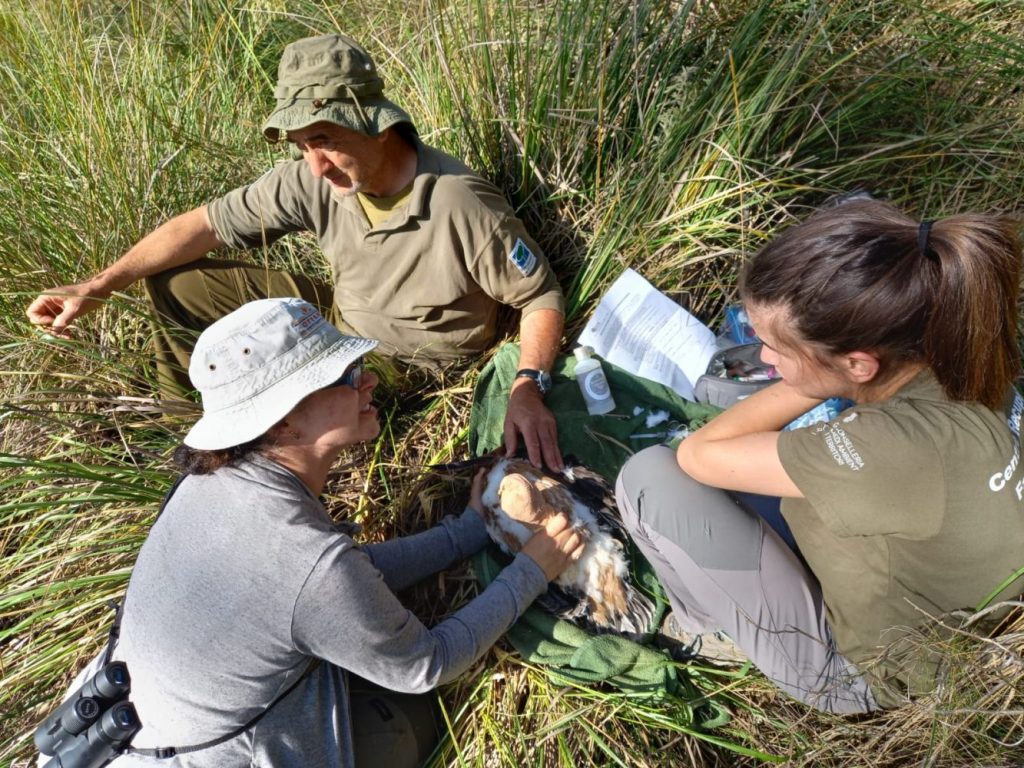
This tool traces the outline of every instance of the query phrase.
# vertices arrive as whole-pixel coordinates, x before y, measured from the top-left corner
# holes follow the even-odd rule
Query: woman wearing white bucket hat
[[[380,429],[371,399],[377,378],[361,371],[361,356],[377,345],[373,340],[342,335],[307,302],[297,299],[268,299],[249,303],[209,327],[199,338],[189,372],[203,399],[203,413],[174,457],[185,468],[140,552],[126,594],[118,643],[80,674],[73,691],[111,659],[126,662],[131,678],[130,697],[142,726],[112,765],[218,766],[414,766],[427,757],[437,741],[429,698],[417,695],[455,678],[479,658],[583,548],[579,536],[560,519],[534,537],[494,583],[472,601],[431,629],[400,604],[393,593],[477,551],[488,539],[478,508],[479,483],[466,511],[420,534],[364,547],[352,540],[356,525],[334,523],[318,499],[332,463],[346,446],[375,438]]]

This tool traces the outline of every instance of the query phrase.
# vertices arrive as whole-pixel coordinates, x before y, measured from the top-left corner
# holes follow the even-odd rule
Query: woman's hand
[[[532,536],[521,551],[531,557],[544,572],[549,582],[555,579],[572,563],[582,556],[586,543],[584,536],[578,531],[570,526],[568,519],[563,514],[555,514],[548,518],[543,529]]]
[[[483,508],[482,496],[485,484],[485,480],[488,470],[486,467],[481,467],[473,477],[468,505],[472,509],[479,514],[482,512]]]

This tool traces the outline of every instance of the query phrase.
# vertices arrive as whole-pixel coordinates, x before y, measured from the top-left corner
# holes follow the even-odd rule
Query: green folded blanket
[[[559,443],[563,454],[572,456],[613,483],[625,459],[638,450],[664,442],[663,438],[631,439],[631,435],[665,431],[665,422],[647,428],[646,420],[655,410],[667,411],[671,420],[695,428],[721,412],[720,408],[695,403],[684,399],[666,386],[636,376],[605,361],[602,364],[616,404],[614,412],[598,416],[590,416],[574,378],[576,359],[570,355],[558,358],[551,372],[553,386],[544,401],[557,418]],[[518,345],[509,343],[502,346],[480,374],[475,389],[470,421],[469,446],[473,455],[481,455],[503,445],[503,429],[509,391],[517,370],[519,353]]]
[[[550,667],[551,676],[560,683],[569,681],[582,684],[609,683],[621,689],[657,697],[669,694],[691,698],[692,690],[681,682],[673,665],[664,651],[615,635],[591,635],[570,622],[559,619],[538,608],[530,608],[508,632],[507,637],[520,654],[529,662]],[[509,559],[495,547],[489,547],[476,555],[473,564],[476,577],[485,586],[495,579]]]
[[[667,441],[665,437],[634,438],[630,435],[666,432],[666,422],[647,428],[647,419],[656,411],[666,411],[673,425],[699,426],[721,410],[689,402],[664,386],[635,376],[606,362],[602,363],[617,407],[610,415],[589,416],[574,377],[575,357],[561,357],[552,370],[553,386],[545,401],[557,418],[559,442],[563,455],[569,455],[613,483],[623,463],[636,450]],[[547,667],[553,679],[584,684],[605,683],[626,691],[658,697],[668,695],[691,700],[699,697],[689,682],[679,676],[677,667],[663,650],[614,635],[590,635],[569,622],[554,617],[538,608],[530,608],[508,632],[509,640],[526,661]],[[469,445],[473,455],[482,455],[501,446],[508,393],[518,365],[519,350],[516,344],[505,344],[481,373],[476,385],[470,423]],[[667,609],[664,593],[651,567],[634,548],[629,554],[634,583],[654,598],[657,606],[654,630]],[[474,560],[475,574],[483,586],[490,583],[507,560],[495,546],[482,551]]]

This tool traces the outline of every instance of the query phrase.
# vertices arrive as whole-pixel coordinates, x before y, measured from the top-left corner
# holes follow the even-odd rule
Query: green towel
[[[591,635],[570,622],[559,619],[538,608],[530,608],[508,632],[507,637],[520,654],[529,662],[549,667],[552,678],[561,683],[568,681],[585,684],[607,682],[625,690],[657,696],[669,694],[691,698],[692,691],[680,681],[675,668],[664,651],[640,644],[616,635]],[[492,545],[476,555],[473,562],[475,576],[485,587],[498,575],[509,559]]]
[[[631,434],[664,431],[664,424],[648,428],[645,421],[653,411],[665,410],[673,422],[696,428],[721,410],[687,401],[664,386],[633,375],[606,362],[602,362],[616,405],[614,413],[590,417],[574,378],[575,357],[561,357],[553,368],[553,388],[545,401],[557,418],[560,447],[564,455],[571,455],[612,483],[625,460],[636,450],[666,441],[662,438],[632,439]],[[668,695],[691,701],[699,697],[691,683],[678,675],[677,667],[663,650],[614,635],[592,635],[537,608],[530,608],[508,632],[509,641],[528,662],[545,666],[555,681],[571,681],[583,684],[606,683],[628,692],[658,697]],[[470,422],[469,444],[473,455],[481,455],[501,446],[508,393],[518,365],[519,351],[517,344],[505,344],[481,373],[476,386]],[[652,567],[631,547],[630,560],[634,583],[656,601],[655,628],[664,614],[667,603]],[[478,554],[474,561],[476,577],[486,587],[508,560],[494,546]],[[722,712],[716,712],[712,719],[719,725]]]
[[[695,428],[719,413],[722,409],[685,400],[666,386],[636,376],[605,361],[602,365],[616,404],[613,413],[597,416],[589,415],[574,376],[576,357],[564,356],[558,359],[552,370],[552,389],[545,398],[546,404],[557,417],[559,444],[563,455],[573,455],[582,463],[613,483],[625,459],[638,450],[664,442],[663,438],[631,439],[630,435],[665,431],[665,423],[647,428],[646,420],[655,410],[667,411],[671,420]],[[469,449],[477,457],[503,445],[503,429],[509,390],[517,369],[519,353],[518,344],[503,345],[481,373],[475,388],[469,431]]]

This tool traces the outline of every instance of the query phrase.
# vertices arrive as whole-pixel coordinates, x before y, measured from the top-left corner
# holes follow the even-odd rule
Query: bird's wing
[[[566,484],[573,496],[592,511],[600,529],[610,532],[615,538],[624,543],[629,540],[622,523],[615,500],[613,488],[604,477],[580,464],[574,464],[567,471]]]

